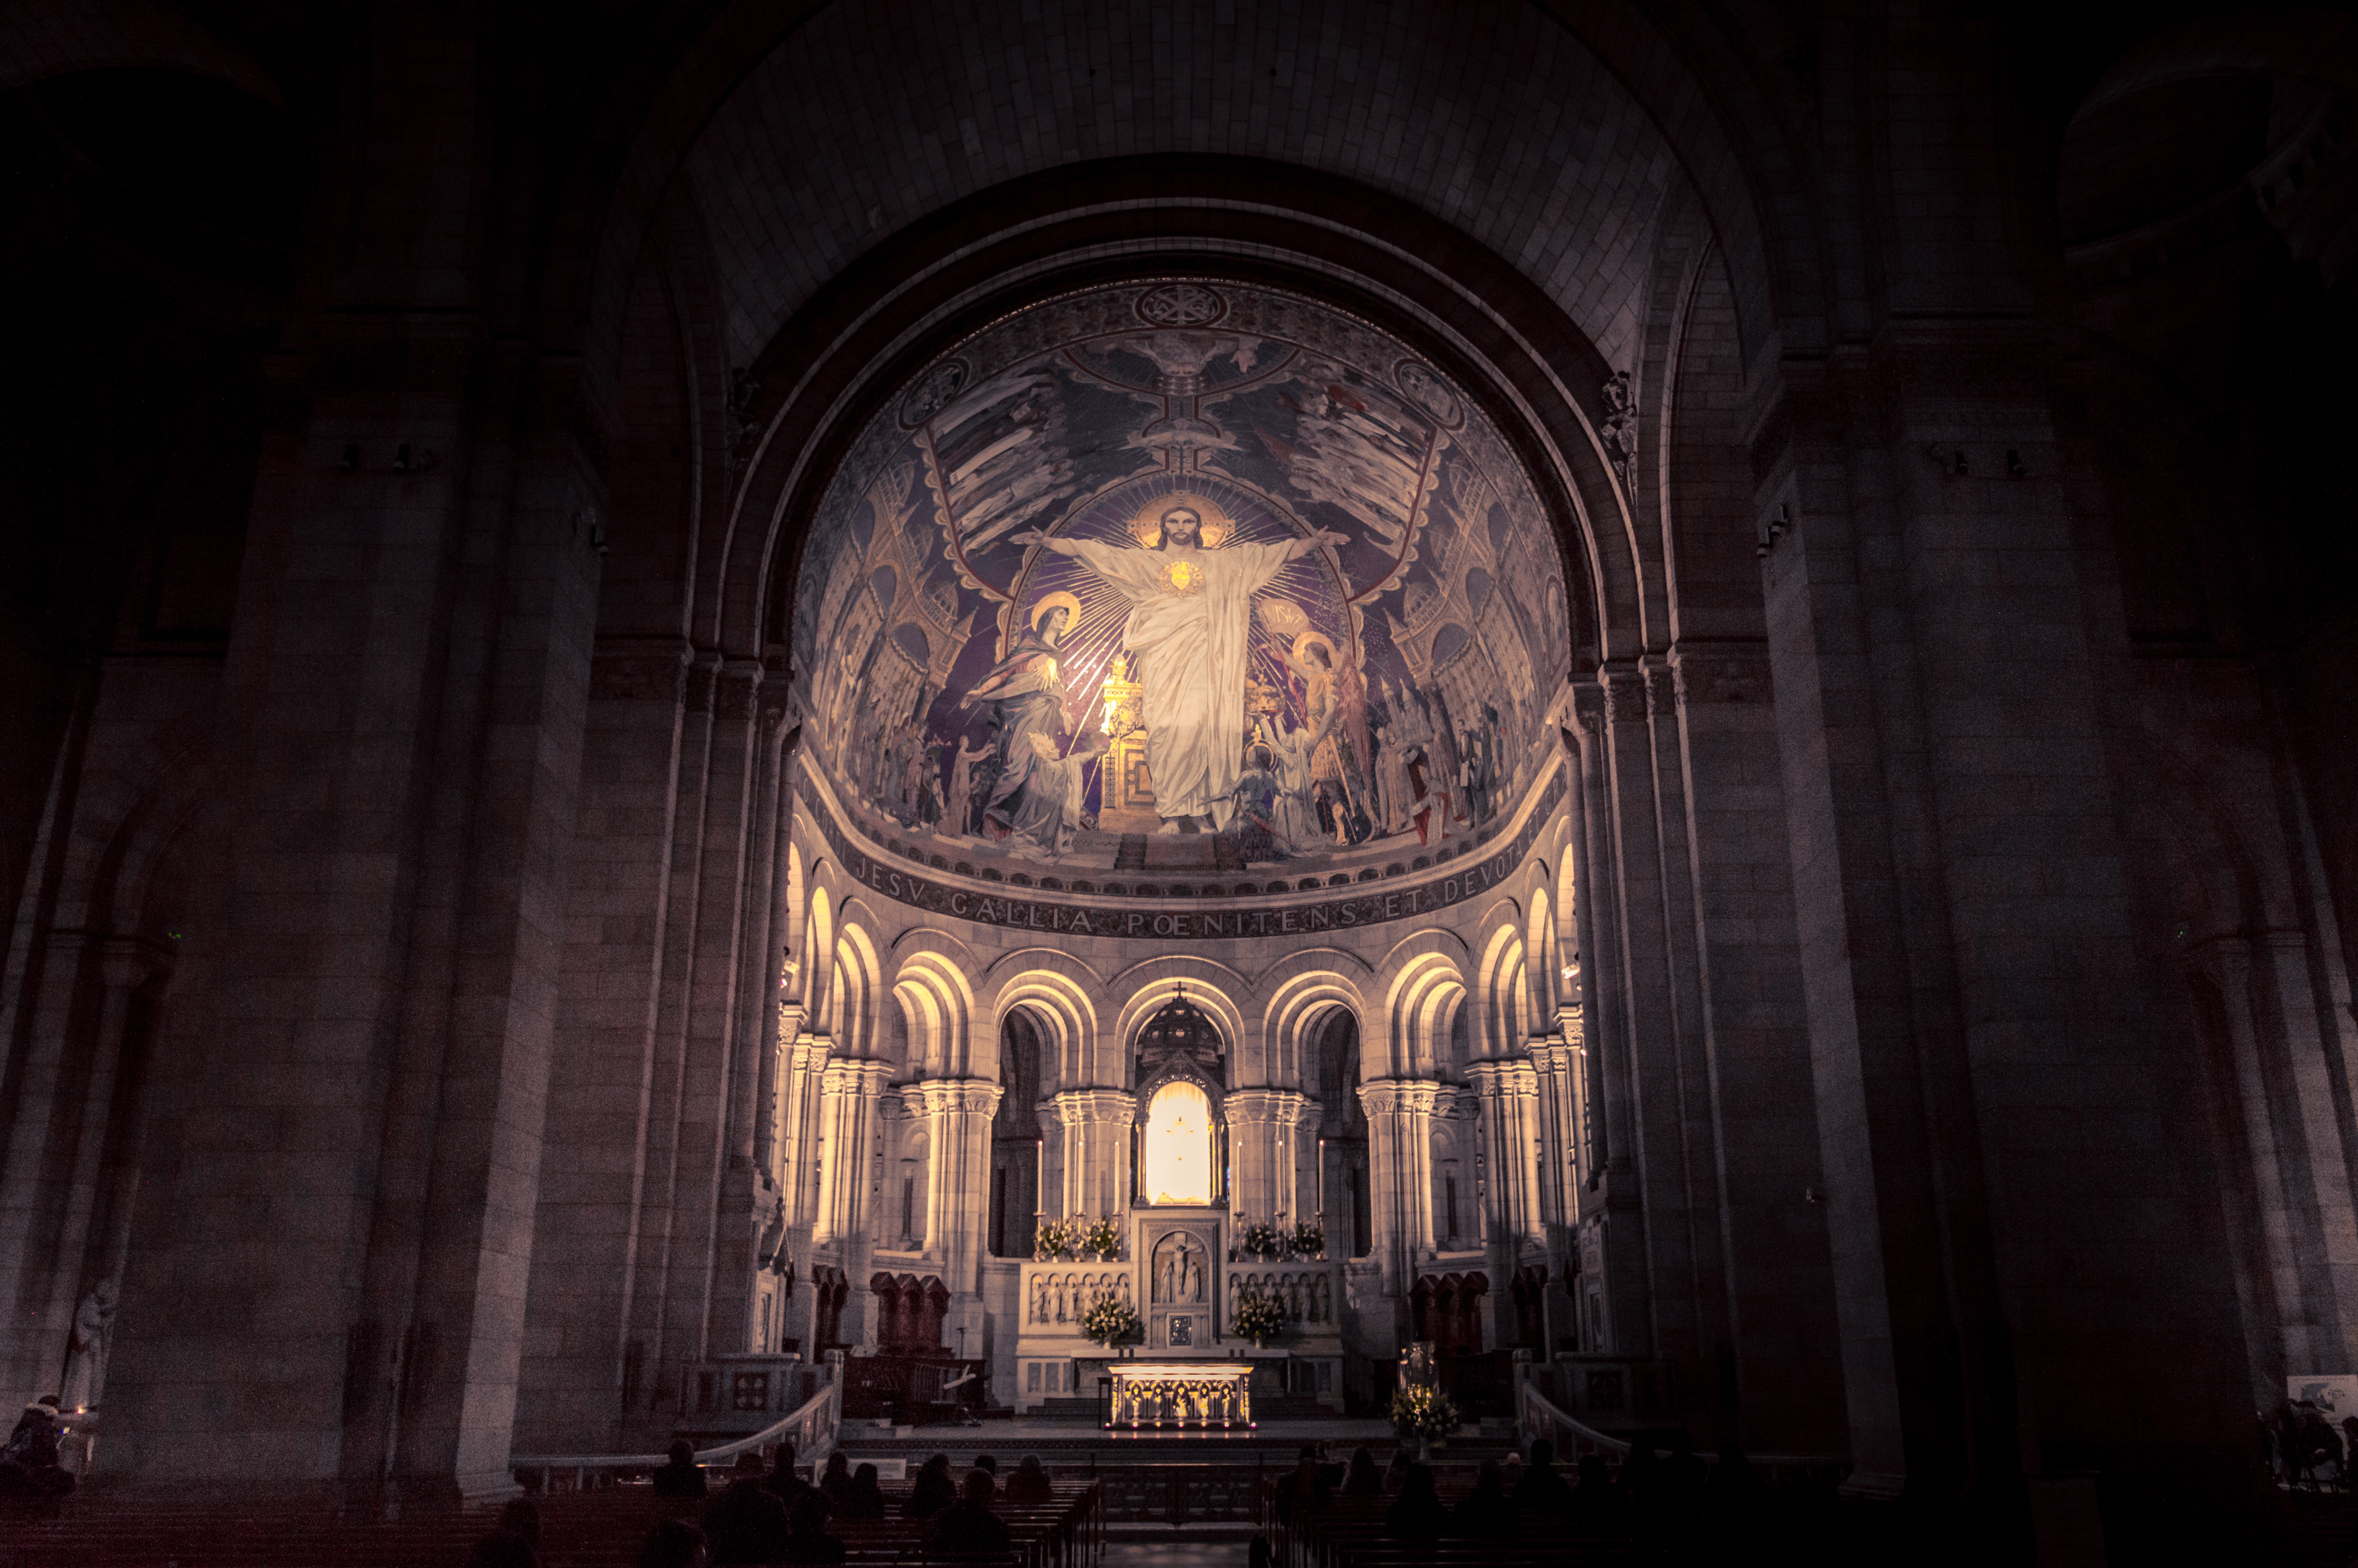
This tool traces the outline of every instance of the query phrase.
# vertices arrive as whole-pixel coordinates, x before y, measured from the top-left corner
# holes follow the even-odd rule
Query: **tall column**
[[[2277,1331],[2276,1354],[2266,1358],[2271,1376],[2281,1376],[2287,1368],[2318,1364],[2325,1337],[2305,1299],[2299,1242],[2296,1238],[2259,1044],[2251,1011],[2252,954],[2244,937],[2227,937],[2202,946],[2191,960],[2218,990],[2226,1037],[2223,1044],[2234,1075],[2236,1104],[2256,1212],[2253,1217],[2264,1260],[2264,1298],[2255,1304]]]
[[[1130,1130],[1136,1114],[1137,1098],[1125,1090],[1093,1088],[1061,1092],[1052,1101],[1061,1132],[1062,1214],[1096,1216],[1120,1213],[1129,1208]]]
[[[786,1067],[782,1109],[781,1158],[784,1178],[781,1184],[790,1227],[811,1227],[817,1219],[824,1085],[833,1042],[800,1029],[788,1035],[782,1017],[781,1035]]]
[[[1231,1091],[1225,1097],[1224,1107],[1228,1122],[1236,1185],[1230,1208],[1251,1220],[1268,1220],[1281,1213],[1298,1218],[1293,1159],[1296,1127],[1315,1109],[1303,1094],[1288,1089],[1254,1088]]]
[[[868,1059],[849,1059],[827,1064],[822,1076],[815,1243],[840,1242],[846,1250],[846,1272],[854,1272],[849,1254],[858,1247],[863,1266],[870,1244],[870,1195],[874,1181],[870,1168],[878,1149],[877,1106],[893,1072],[889,1063]]]
[[[93,956],[98,1005],[86,1042],[68,1038],[76,986],[64,982],[49,988],[50,1003],[35,1011],[36,1032],[20,1085],[5,1177],[0,1179],[0,1302],[9,1305],[10,1329],[0,1360],[16,1386],[37,1392],[59,1391],[77,1303],[86,1288],[112,1289],[117,1260],[103,1237],[92,1235],[92,1218],[107,1177],[109,1141],[133,1133],[113,1116],[133,1021],[132,994],[154,968],[155,957],[130,938],[60,939],[52,942],[51,959],[73,978],[83,952]]]
[[[256,486],[223,685],[213,794],[200,820],[188,957],[201,975],[156,1052],[152,1147],[108,1372],[108,1476],[128,1485],[196,1487],[265,1475],[289,1490],[392,1487],[413,1498],[506,1491],[560,985],[563,900],[575,827],[600,562],[593,540],[603,501],[585,388],[482,338],[472,315],[390,287],[388,306],[322,315],[301,428],[268,439]],[[465,79],[462,39],[407,40],[453,62],[445,84]],[[547,415],[583,420],[577,431],[525,423]],[[403,447],[434,466],[394,466]]]
[[[1541,1237],[1536,1142],[1532,1127],[1540,1085],[1537,1072],[1531,1061],[1518,1060],[1483,1060],[1468,1064],[1465,1075],[1475,1088],[1479,1107],[1482,1146],[1487,1170],[1485,1199],[1487,1233],[1494,1245],[1503,1244],[1509,1252],[1524,1239]]]
[[[940,1260],[952,1302],[944,1325],[945,1347],[960,1356],[981,1355],[983,1314],[980,1293],[980,1261],[986,1250],[990,1164],[990,1134],[991,1118],[1003,1091],[1000,1084],[979,1079],[927,1080],[902,1088],[903,1102],[925,1124],[930,1139],[925,1253]]]
[[[1362,1084],[1359,1092],[1369,1127],[1373,1249],[1383,1270],[1386,1293],[1394,1297],[1396,1324],[1402,1334],[1408,1329],[1407,1301],[1419,1263],[1433,1253],[1431,1136],[1442,1086],[1425,1080],[1384,1079]]]
[[[1543,1236],[1538,1199],[1539,1150],[1535,1126],[1540,1090],[1538,1071],[1529,1060],[1482,1060],[1469,1064],[1465,1073],[1476,1094],[1479,1118],[1478,1143],[1484,1156],[1485,1180],[1482,1187],[1487,1272],[1491,1285],[1485,1301],[1491,1346],[1512,1344],[1519,1329],[1512,1285],[1520,1266],[1522,1245]]]

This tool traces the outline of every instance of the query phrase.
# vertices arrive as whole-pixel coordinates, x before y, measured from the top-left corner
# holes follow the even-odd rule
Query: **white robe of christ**
[[[1225,827],[1234,808],[1231,795],[1240,775],[1245,721],[1245,685],[1251,596],[1292,559],[1293,544],[1232,544],[1189,557],[1091,541],[1065,540],[1057,546],[1087,566],[1131,601],[1122,647],[1139,658],[1147,769],[1158,815],[1166,818],[1210,815],[1216,827]]]

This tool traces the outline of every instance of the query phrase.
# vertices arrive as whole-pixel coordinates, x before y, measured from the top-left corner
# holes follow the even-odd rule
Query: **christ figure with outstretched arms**
[[[1131,605],[1121,644],[1135,659],[1135,677],[1141,683],[1146,766],[1163,834],[1178,833],[1186,823],[1209,832],[1228,826],[1246,731],[1245,689],[1251,597],[1290,563],[1325,544],[1343,545],[1343,535],[1325,532],[1271,544],[1230,543],[1216,549],[1204,546],[1200,514],[1181,504],[1163,515],[1156,546],[1140,547],[1044,535],[1037,529],[1015,535],[1015,542],[1040,546],[1079,561],[1125,597]]]

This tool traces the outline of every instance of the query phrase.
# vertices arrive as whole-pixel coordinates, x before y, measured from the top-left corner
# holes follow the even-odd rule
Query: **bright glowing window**
[[[1213,1197],[1213,1151],[1211,1107],[1204,1090],[1193,1083],[1174,1080],[1158,1089],[1150,1102],[1145,1141],[1145,1190],[1154,1204],[1211,1204]]]

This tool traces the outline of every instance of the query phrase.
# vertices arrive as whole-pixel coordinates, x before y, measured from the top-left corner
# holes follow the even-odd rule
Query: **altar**
[[[1111,1406],[1107,1427],[1136,1430],[1146,1427],[1251,1428],[1249,1380],[1252,1368],[1249,1362],[1117,1362],[1110,1367]]]

